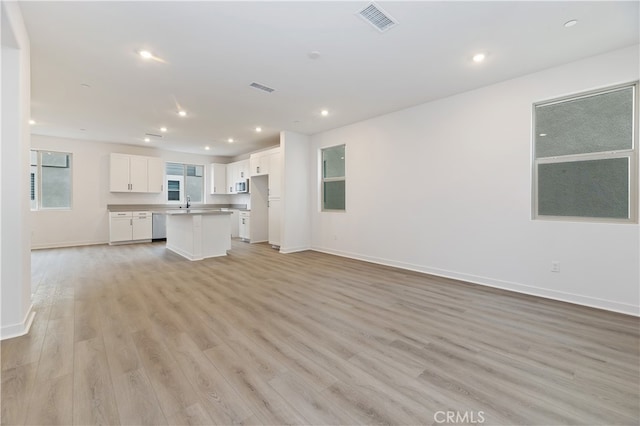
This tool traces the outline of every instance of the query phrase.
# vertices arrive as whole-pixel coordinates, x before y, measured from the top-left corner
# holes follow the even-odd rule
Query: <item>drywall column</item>
[[[2,122],[0,160],[0,185],[1,189],[0,204],[0,292],[1,297],[0,330],[0,338],[4,339],[27,334],[34,316],[31,303],[30,242],[30,209],[28,193],[30,134],[28,124],[30,113],[30,65],[29,40],[19,7],[17,2],[1,2],[1,75],[2,107],[1,118]]]
[[[280,135],[280,141],[283,163],[282,217],[282,236],[280,253],[290,253],[309,249],[311,242],[310,219],[310,172],[308,168],[310,153],[310,141],[308,136],[283,130]]]

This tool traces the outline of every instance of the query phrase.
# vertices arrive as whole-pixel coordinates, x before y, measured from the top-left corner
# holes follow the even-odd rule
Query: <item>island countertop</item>
[[[173,215],[214,215],[225,214],[230,215],[234,212],[228,210],[206,209],[193,209],[174,209],[166,210],[164,214]]]

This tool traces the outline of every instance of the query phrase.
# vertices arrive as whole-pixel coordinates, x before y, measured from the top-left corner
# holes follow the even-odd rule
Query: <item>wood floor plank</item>
[[[73,374],[68,374],[51,378],[42,382],[38,382],[31,397],[26,419],[25,425],[69,425],[73,423]]]
[[[93,424],[106,425],[115,425],[120,423],[118,412],[103,340],[101,336],[92,339],[76,342],[74,354],[73,413],[73,423],[87,425]]]
[[[7,425],[25,424],[28,406],[34,389],[35,379],[36,375],[37,363],[18,365],[18,366],[2,371],[1,384],[1,411],[0,424]]]
[[[130,370],[122,374],[117,375],[112,378],[119,412],[120,422],[123,425],[164,425],[168,424],[167,420],[163,413],[153,388],[143,369]]]

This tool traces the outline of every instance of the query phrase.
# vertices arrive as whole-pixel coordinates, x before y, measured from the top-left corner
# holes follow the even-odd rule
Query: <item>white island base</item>
[[[166,248],[190,260],[194,261],[212,257],[226,256],[231,247],[231,229],[230,218],[231,212],[214,210],[186,210],[168,212],[167,219],[167,237]]]

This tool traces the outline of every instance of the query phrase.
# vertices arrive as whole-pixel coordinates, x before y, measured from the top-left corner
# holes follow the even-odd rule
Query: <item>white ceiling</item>
[[[155,146],[166,149],[212,155],[234,156],[277,143],[281,129],[310,134],[316,133],[575,60],[640,43],[639,2],[376,2],[400,24],[382,34],[356,15],[369,2],[164,2],[160,1],[104,2],[20,2],[31,43],[32,63],[32,117],[38,122],[31,128],[35,134]],[[159,134],[161,125],[169,128],[162,139],[153,138],[147,145],[143,140],[145,133]],[[248,86],[254,81],[276,89],[271,95]],[[136,52],[145,48],[162,60],[143,60]],[[482,51],[488,55],[483,64],[474,63],[471,56]],[[183,108],[190,114],[185,118],[177,117],[177,108]],[[564,22],[577,18],[579,24],[565,29]],[[321,53],[318,59],[308,57],[313,50]],[[319,114],[324,107],[331,113],[325,118]],[[255,126],[262,126],[262,133],[255,133]]]

